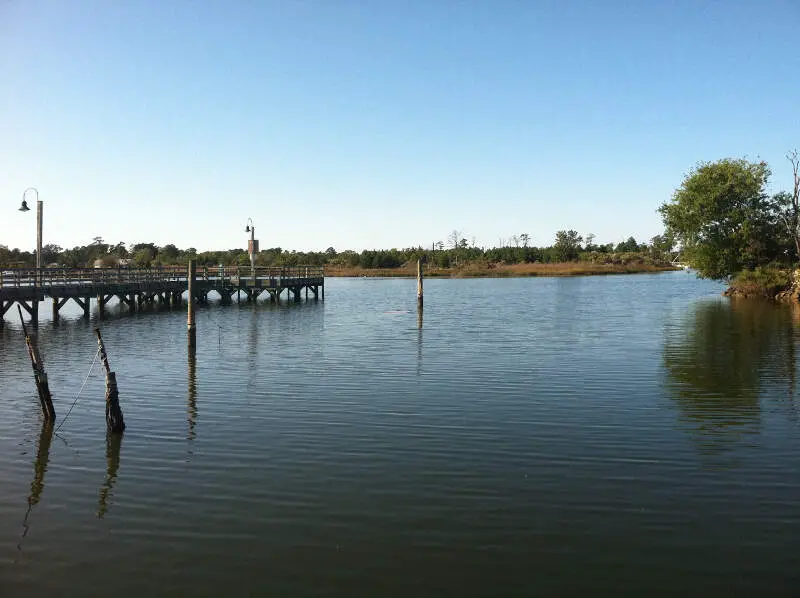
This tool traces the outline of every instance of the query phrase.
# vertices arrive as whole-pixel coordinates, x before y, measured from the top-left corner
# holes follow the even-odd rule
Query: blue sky
[[[395,0],[211,1],[0,0],[0,208],[0,244],[31,249],[35,240],[35,215],[16,211],[24,188],[36,186],[44,203],[44,242],[70,247],[100,235],[107,241],[172,243],[201,250],[246,246],[245,219],[252,217],[261,246],[304,250],[428,246],[456,229],[479,245],[495,245],[514,234],[529,233],[534,244],[551,244],[556,230],[572,228],[606,242],[651,237],[663,229],[656,211],[695,163],[729,156],[767,159],[773,169],[773,191],[791,186],[786,151],[800,146],[800,83],[796,42],[800,8],[796,1],[501,1]]]

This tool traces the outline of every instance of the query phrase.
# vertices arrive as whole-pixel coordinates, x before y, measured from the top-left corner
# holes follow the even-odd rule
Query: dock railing
[[[45,293],[48,288],[79,286],[110,286],[143,283],[170,283],[187,281],[188,268],[180,266],[160,266],[147,268],[110,267],[106,268],[39,268],[39,286]],[[255,268],[256,284],[268,280],[273,287],[275,283],[324,278],[324,266],[281,266],[279,267],[259,267]],[[197,268],[197,280],[213,282],[223,285],[228,284],[237,285],[245,281],[253,282],[251,270],[248,266],[206,266]],[[0,289],[11,287],[37,287],[37,268],[14,268],[0,270]]]

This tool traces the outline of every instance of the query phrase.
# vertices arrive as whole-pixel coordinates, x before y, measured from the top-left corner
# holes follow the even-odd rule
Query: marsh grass
[[[493,277],[579,276],[662,272],[677,269],[671,266],[643,263],[613,264],[599,264],[587,262],[502,264],[483,262],[471,262],[465,265],[447,268],[425,267],[425,277],[448,277],[452,278]],[[342,267],[326,266],[325,271],[326,276],[357,277],[416,277],[416,264],[407,264],[398,268],[372,269],[353,267]]]

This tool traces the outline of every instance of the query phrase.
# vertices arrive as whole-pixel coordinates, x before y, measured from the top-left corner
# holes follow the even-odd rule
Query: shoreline
[[[539,264],[534,263],[505,265],[468,264],[462,267],[440,268],[426,265],[424,273],[425,278],[487,278],[560,277],[656,273],[681,270],[677,267],[646,264],[596,264],[580,262],[569,262],[565,263]],[[416,278],[416,264],[397,268],[370,268],[325,266],[325,277],[409,278]]]

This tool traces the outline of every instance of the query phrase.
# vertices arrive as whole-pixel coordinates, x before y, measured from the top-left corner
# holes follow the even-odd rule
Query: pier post
[[[97,297],[98,304],[99,316],[100,318],[104,317],[106,304],[107,304],[111,297],[111,296],[104,294],[106,293],[102,293]]]
[[[111,371],[101,334],[100,329],[96,327],[95,331],[98,341],[100,356],[106,372],[106,405],[105,409],[108,431],[114,433],[120,433],[124,431],[125,425],[123,415],[119,403],[119,397],[115,374]]]
[[[417,304],[419,310],[423,307],[423,270],[422,259],[418,259],[417,266]]]
[[[192,259],[189,262],[189,266],[187,283],[188,289],[188,310],[187,317],[188,339],[188,345],[189,351],[193,353],[196,348],[196,332],[195,319],[194,296],[194,290],[196,274],[196,260]]]
[[[42,410],[45,421],[55,422],[56,417],[46,373],[40,353],[35,339],[29,335],[23,320],[22,313],[20,306],[18,305],[18,311],[33,371]]]

